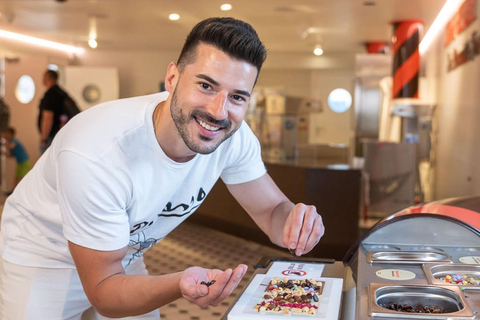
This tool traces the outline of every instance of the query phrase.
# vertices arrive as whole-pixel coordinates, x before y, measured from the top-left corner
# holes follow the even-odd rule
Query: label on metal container
[[[376,272],[376,275],[381,278],[391,280],[410,280],[415,278],[416,277],[415,273],[414,273],[410,271],[398,269],[383,269]]]
[[[459,261],[465,264],[480,264],[480,256],[467,256],[459,258]]]

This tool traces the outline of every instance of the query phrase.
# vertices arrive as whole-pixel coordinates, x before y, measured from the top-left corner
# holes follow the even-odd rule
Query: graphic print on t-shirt
[[[182,218],[166,233],[168,233],[181,223],[186,218],[185,216],[190,214],[198,208],[205,198],[207,194],[202,187],[200,187],[196,196],[191,196],[189,203],[172,204],[172,202],[168,202],[164,209],[157,216],[157,220],[145,221],[133,225],[130,231],[130,235],[129,247],[135,250],[130,259],[127,266],[134,260],[142,256],[147,250],[160,241],[164,237],[156,238],[151,236],[151,231],[148,237],[145,231],[157,221],[159,217],[172,218]]]
[[[126,266],[128,266],[131,262],[137,258],[141,257],[146,251],[162,239],[164,238],[160,238],[157,239],[153,238],[146,238],[146,236],[144,232],[143,231],[131,237],[129,243],[129,247],[132,247],[136,249],[136,252],[132,254],[131,258]]]
[[[166,206],[163,210],[161,214],[158,214],[158,216],[169,217],[181,217],[191,213],[198,208],[205,198],[206,194],[202,187],[198,192],[197,197],[192,196],[189,204],[182,203],[174,206],[171,202],[168,202]]]

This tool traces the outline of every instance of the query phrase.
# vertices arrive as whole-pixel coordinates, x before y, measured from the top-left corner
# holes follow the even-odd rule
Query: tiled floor
[[[254,265],[262,256],[273,257],[290,257],[288,251],[268,247],[214,230],[193,224],[187,221],[179,226],[157,245],[149,250],[144,257],[147,268],[152,275],[170,273],[180,271],[192,266],[199,266],[207,268],[215,268],[223,270],[236,267],[240,263],[246,264],[249,268],[239,285],[230,296],[217,307],[210,307],[206,309],[202,309],[196,305],[185,300],[181,299],[160,308],[161,320],[219,320],[224,314],[238,295],[242,292],[254,272]],[[4,200],[0,195],[0,218]]]

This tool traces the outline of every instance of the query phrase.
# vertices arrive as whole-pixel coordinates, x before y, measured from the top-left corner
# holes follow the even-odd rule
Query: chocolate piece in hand
[[[200,285],[201,284],[204,285],[208,287],[212,285],[216,282],[216,280],[212,280],[209,282],[201,281]]]
[[[292,256],[293,257],[297,257],[296,252],[295,254],[296,248],[290,248],[288,249]]]

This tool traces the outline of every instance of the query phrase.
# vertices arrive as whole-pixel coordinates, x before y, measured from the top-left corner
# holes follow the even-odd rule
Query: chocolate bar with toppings
[[[290,279],[286,278],[282,279],[275,277],[269,282],[261,300],[257,305],[256,303],[254,310],[260,313],[267,313],[271,312],[275,313],[292,314],[308,314],[312,315],[317,313],[319,302],[325,283],[324,281],[316,281],[312,279]]]

